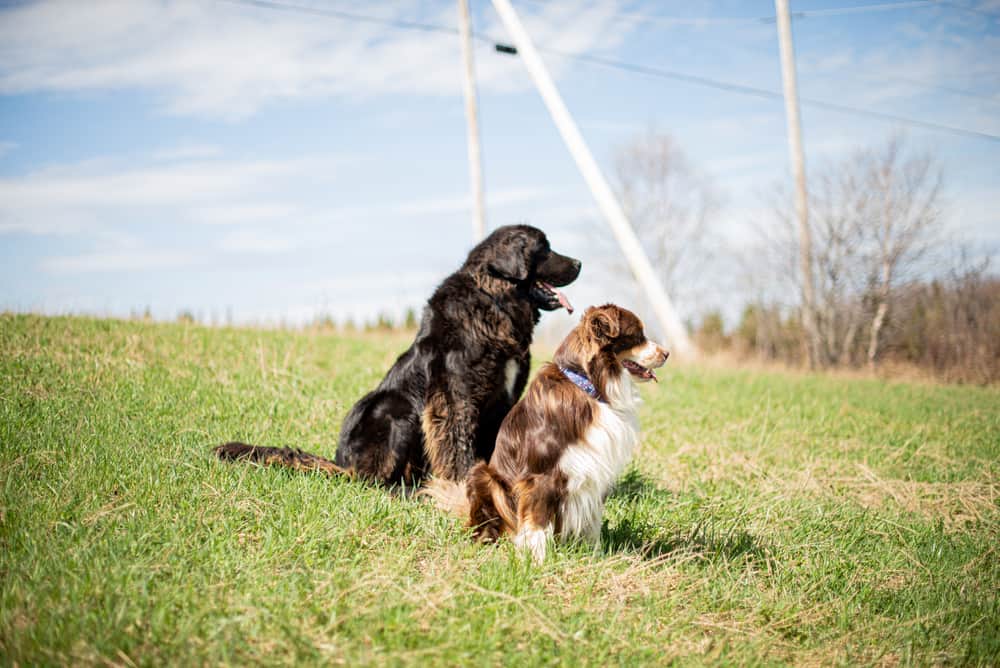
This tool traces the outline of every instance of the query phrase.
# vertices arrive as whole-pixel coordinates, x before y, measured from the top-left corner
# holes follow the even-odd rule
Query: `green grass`
[[[484,547],[470,543],[460,524],[427,506],[355,482],[218,463],[209,447],[229,439],[300,446],[331,457],[340,421],[353,400],[372,387],[408,340],[397,335],[347,338],[322,332],[297,333],[5,315],[0,320],[0,654],[2,664],[428,664],[435,665],[610,664],[997,664],[1000,658],[1000,389],[667,366],[658,385],[648,389],[641,418],[645,439],[636,461],[609,500],[602,553],[560,545],[542,566],[533,566],[505,544]]]

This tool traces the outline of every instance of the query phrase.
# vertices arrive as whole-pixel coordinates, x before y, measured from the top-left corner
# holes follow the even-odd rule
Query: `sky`
[[[360,321],[421,306],[442,278],[457,268],[474,242],[458,36],[333,17],[326,10],[451,27],[457,26],[456,3],[449,1],[243,0],[0,0],[0,310],[120,316],[146,312],[165,320],[187,310],[203,321],[300,325],[323,315]],[[696,170],[722,195],[714,235],[728,248],[746,247],[766,210],[764,192],[790,178],[784,109],[781,100],[603,67],[552,52],[595,56],[780,93],[781,83],[773,4],[762,0],[668,2],[513,0],[598,162],[609,173],[616,148],[651,128],[672,134]],[[916,1],[792,0],[793,26],[801,97],[958,130],[930,128],[803,104],[802,117],[807,166],[813,169],[904,131],[909,144],[934,153],[943,168],[948,232],[987,255],[1000,256],[1000,0]],[[521,62],[480,40],[475,50],[489,228],[522,221],[545,229],[555,249],[581,258],[584,272],[566,292],[577,307],[614,300],[629,307],[641,301],[631,280],[608,271],[619,251],[599,230],[603,220]],[[734,308],[740,294],[737,271],[723,263],[679,280],[673,296],[686,319],[709,307]],[[489,2],[471,0],[474,32],[504,41],[506,32]],[[576,318],[559,312],[544,316],[551,331],[569,328]]]

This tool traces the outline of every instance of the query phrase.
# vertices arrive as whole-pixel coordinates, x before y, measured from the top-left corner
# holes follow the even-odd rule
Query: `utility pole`
[[[468,0],[458,0],[459,30],[462,49],[464,76],[463,83],[466,116],[467,120],[467,137],[470,178],[474,210],[474,234],[477,242],[485,237],[486,223],[480,141],[478,122],[477,96],[475,79]]]
[[[795,205],[799,230],[799,257],[802,297],[802,322],[807,338],[808,367],[815,368],[819,361],[819,342],[815,308],[814,285],[812,267],[811,234],[808,215],[808,201],[801,131],[800,112],[797,90],[796,71],[789,13],[789,0],[775,0],[779,41],[790,159],[795,183]]]
[[[687,358],[697,356],[697,351],[656,274],[622,208],[603,175],[515,11],[508,0],[491,0],[506,27],[556,126],[614,234],[635,277],[644,290],[664,331],[676,353]]]

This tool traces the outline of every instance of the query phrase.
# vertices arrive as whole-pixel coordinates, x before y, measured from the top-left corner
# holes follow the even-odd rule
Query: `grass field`
[[[342,416],[408,343],[406,337],[206,328],[188,325],[2,315],[0,321],[0,660],[4,664],[427,664],[431,665],[616,664],[998,664],[1000,654],[1000,390],[667,365],[658,385],[645,390],[644,441],[636,462],[609,500],[602,553],[561,545],[541,567],[522,559],[507,545],[472,545],[460,525],[421,503],[354,482],[215,462],[209,447],[231,438],[266,444],[294,444],[331,457]]]

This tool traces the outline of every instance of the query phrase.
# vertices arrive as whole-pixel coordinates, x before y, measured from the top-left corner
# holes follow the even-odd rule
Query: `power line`
[[[761,21],[761,17],[692,17],[670,16],[632,12],[613,12],[611,15],[617,18],[635,22],[655,22],[673,25],[696,26],[728,24],[732,25],[757,23]],[[536,5],[551,7],[556,6],[556,3],[539,0],[524,0]]]
[[[669,16],[632,12],[613,12],[613,16],[630,21],[655,22],[673,25],[701,26],[708,25],[731,25],[761,23],[772,23],[777,19],[774,15],[751,17],[691,17]],[[791,13],[791,19],[800,19],[814,17],[844,15],[929,7],[940,4],[945,0],[906,0],[898,2],[885,2],[875,4],[797,11]],[[533,4],[552,7],[555,3],[543,0],[525,0]],[[960,5],[959,9],[969,9]]]
[[[935,6],[946,6],[990,16],[990,13],[945,0],[905,0],[897,2],[885,2],[873,4],[798,11],[793,12],[789,15],[793,20],[806,18],[879,12],[906,9],[929,8]],[[684,25],[696,27],[706,25],[743,25],[759,23],[774,23],[776,16],[743,17],[677,17],[631,12],[613,12],[612,16],[631,22],[656,22],[674,25]],[[994,97],[952,87],[948,87],[903,77],[895,76],[887,79],[912,86],[947,92],[951,94],[993,102],[997,101]],[[521,0],[540,6],[555,6],[555,2],[548,0]],[[879,77],[878,80],[885,81],[887,77]]]
[[[454,35],[458,35],[458,29],[448,26],[405,20],[400,20],[354,13],[335,9],[331,9],[266,0],[216,0],[218,1],[286,12],[296,13],[382,25],[408,30]]]
[[[593,55],[571,53],[548,47],[538,46],[537,50],[567,59],[637,74],[677,81],[760,98],[782,100],[782,93],[772,90],[654,67],[626,62]],[[332,9],[314,7],[269,0],[218,0],[224,2],[267,9],[383,25],[399,29],[458,36],[458,28],[445,25],[385,18]],[[930,130],[942,132],[964,137],[1000,141],[1000,136],[984,132],[919,120],[893,114],[803,97],[801,103],[812,107]],[[501,44],[503,40],[497,40],[487,35],[473,33],[472,38],[491,45]]]
[[[782,93],[768,89],[761,88],[663,69],[629,63],[592,55],[567,53],[552,49],[540,48],[539,50],[566,58],[610,68],[655,77],[681,81],[688,83],[761,98],[782,100]],[[899,123],[925,129],[951,133],[959,136],[1000,141],[1000,136],[984,132],[919,120],[897,115],[804,97],[800,97],[800,102],[805,105],[832,111]]]
[[[884,3],[812,10],[808,10],[791,12],[790,17],[794,19],[828,16],[836,16],[854,14],[930,7],[941,4],[941,0],[911,0],[911,1]],[[760,18],[762,22],[773,23],[777,18],[773,16]]]
[[[295,13],[388,26],[403,30],[410,30],[428,33],[445,34],[453,36],[459,36],[459,28],[446,25],[406,20],[400,20],[355,13],[334,9],[330,9],[270,0],[216,0],[232,4]],[[473,32],[470,38],[493,46],[499,41],[489,36]]]
[[[934,84],[924,81],[903,76],[895,75],[888,77],[884,77],[877,74],[859,74],[859,76],[871,82],[890,83],[888,82],[899,83],[912,87],[935,90],[955,96],[960,96],[984,101],[989,103],[996,104],[1000,103],[1000,97],[993,95],[980,93],[963,88]]]
[[[998,16],[996,13],[964,5],[960,3],[944,0],[938,0],[942,4],[963,11],[989,17],[996,19]]]

